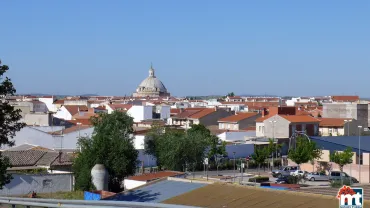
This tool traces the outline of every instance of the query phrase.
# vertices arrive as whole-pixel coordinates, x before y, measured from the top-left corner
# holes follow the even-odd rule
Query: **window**
[[[329,133],[332,133],[333,129],[331,128],[329,128]]]
[[[262,132],[262,128],[263,127],[259,126],[259,132]]]
[[[237,124],[234,124],[234,130],[237,130],[238,128]]]
[[[263,125],[262,129],[262,133],[264,133],[264,129],[265,129]]]
[[[224,129],[224,124],[222,122],[220,125],[221,130],[222,129]]]

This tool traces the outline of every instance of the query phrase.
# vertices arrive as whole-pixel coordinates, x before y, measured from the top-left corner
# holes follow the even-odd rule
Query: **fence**
[[[34,191],[37,193],[52,193],[60,191],[73,191],[73,174],[12,174],[13,178],[10,183],[5,185],[0,191],[0,195],[5,196],[10,196],[25,195],[31,193]]]
[[[111,208],[115,207],[132,208],[155,208],[153,207],[160,208],[197,208],[195,207],[186,206],[178,205],[165,204],[155,203],[131,202],[123,201],[95,201],[73,200],[67,200],[45,199],[34,199],[24,198],[4,197],[0,197],[0,205],[12,205],[13,208],[16,205],[22,205],[26,207],[47,207],[51,208],[62,207],[76,208],[83,207],[90,207]]]

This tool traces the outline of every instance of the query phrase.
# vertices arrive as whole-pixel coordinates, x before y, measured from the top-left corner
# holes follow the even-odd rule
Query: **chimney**
[[[214,111],[217,111],[218,109],[218,107],[216,105],[214,108]]]
[[[265,110],[263,108],[262,110],[261,114],[262,112],[262,117],[266,116],[265,115]]]
[[[62,158],[61,160],[62,156],[62,151],[60,151],[59,154],[59,163],[62,163]]]

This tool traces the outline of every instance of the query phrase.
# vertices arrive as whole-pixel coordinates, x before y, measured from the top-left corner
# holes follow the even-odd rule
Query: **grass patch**
[[[75,200],[83,200],[84,198],[84,192],[82,191],[73,191],[71,192],[64,192],[46,193],[37,193],[37,194],[36,198],[51,199],[58,199]],[[29,196],[29,195],[25,195],[21,197],[28,198]]]

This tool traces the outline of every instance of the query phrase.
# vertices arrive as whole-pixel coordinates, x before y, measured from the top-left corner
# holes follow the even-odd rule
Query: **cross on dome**
[[[152,63],[151,62],[151,66],[149,72],[149,77],[155,77],[155,75]]]

